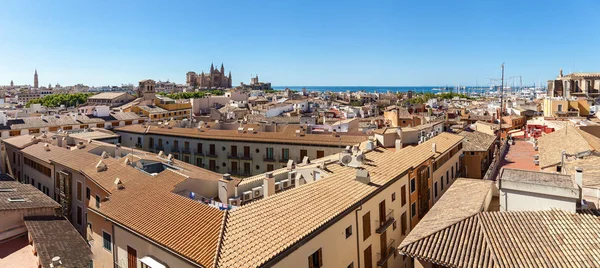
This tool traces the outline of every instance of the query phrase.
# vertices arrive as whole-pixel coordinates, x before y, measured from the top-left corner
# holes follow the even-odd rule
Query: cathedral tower
[[[39,84],[38,83],[38,77],[37,70],[36,68],[34,75],[34,88],[38,88]]]

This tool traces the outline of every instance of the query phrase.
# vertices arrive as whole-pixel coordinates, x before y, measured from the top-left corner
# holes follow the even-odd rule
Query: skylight
[[[14,192],[17,190],[14,188],[0,188],[0,192]]]
[[[9,200],[7,201],[12,202],[23,202],[27,201],[23,198],[19,197],[12,197],[7,199]]]

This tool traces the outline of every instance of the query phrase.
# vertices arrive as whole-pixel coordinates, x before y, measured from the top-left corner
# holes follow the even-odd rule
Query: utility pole
[[[504,114],[504,104],[503,100],[504,94],[504,63],[502,63],[501,68],[502,72],[501,81],[501,112],[500,110],[501,116]]]

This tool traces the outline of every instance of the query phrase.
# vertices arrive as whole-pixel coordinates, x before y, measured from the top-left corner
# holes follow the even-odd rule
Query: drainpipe
[[[357,267],[359,268],[361,267],[360,258],[360,249],[359,245],[360,241],[359,239],[358,224],[358,212],[362,210],[362,202],[361,200],[360,207],[356,210],[355,211],[355,217],[357,230],[356,233],[356,237],[357,255]]]

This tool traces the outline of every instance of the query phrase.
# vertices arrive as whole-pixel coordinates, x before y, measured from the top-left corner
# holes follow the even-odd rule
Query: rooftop
[[[52,258],[59,256],[63,267],[87,267],[92,258],[92,253],[87,243],[80,234],[76,231],[71,223],[63,217],[45,217],[36,216],[34,217],[25,217],[25,224],[32,239],[42,267],[49,267],[52,262]]]
[[[522,169],[529,170],[538,171],[540,170],[539,166],[535,165],[533,161],[535,155],[539,153],[534,150],[533,144],[527,141],[519,140],[515,140],[515,145],[509,144],[509,145],[505,156],[501,163],[501,167],[507,168]]]
[[[143,134],[152,134],[170,136],[197,138],[213,140],[225,140],[255,142],[265,142],[274,143],[272,142],[295,144],[311,144],[320,145],[339,146],[340,144],[344,146],[357,144],[366,140],[367,136],[361,135],[353,135],[337,134],[339,137],[329,134],[304,134],[297,137],[295,131],[299,129],[299,126],[284,126],[282,131],[272,132],[265,132],[259,131],[252,133],[246,128],[243,133],[238,133],[237,129],[235,130],[225,130],[206,128],[201,131],[195,128],[183,128],[177,127],[167,128],[163,128],[156,126],[129,125],[115,129],[116,132],[123,132]]]
[[[153,177],[141,177],[126,183],[124,188],[113,192],[108,201],[103,201],[99,210],[94,207],[89,208],[103,215],[119,225],[126,226],[145,237],[182,255],[191,262],[198,263],[205,267],[212,267],[223,221],[224,212],[197,201],[171,192],[177,184],[185,180],[185,176],[171,170],[166,170]]]
[[[16,238],[0,244],[0,267],[15,268],[38,268],[38,259],[33,253],[33,246],[29,244],[28,237],[26,236],[23,236]]]
[[[402,242],[400,247],[402,247],[429,236],[445,228],[474,215],[482,210],[486,205],[486,199],[491,198],[493,182],[485,180],[458,178],[434,205]]]
[[[600,267],[600,259],[593,257],[600,254],[597,246],[600,244],[600,219],[593,215],[576,214],[560,210],[545,210],[547,211],[509,212],[480,212],[436,232],[428,236],[409,244],[404,244],[398,249],[403,254],[436,264],[451,267]]]
[[[371,183],[365,184],[354,179],[357,170],[334,163],[326,165],[326,169],[330,173],[327,178],[318,180],[296,188],[278,193],[271,197],[258,200],[247,205],[239,207],[230,211],[226,223],[226,228],[222,244],[222,249],[218,262],[221,267],[254,267],[264,265],[274,257],[319,229],[323,225],[350,208],[358,205],[361,200],[369,199],[369,195],[381,189],[386,185],[404,176],[409,169],[421,163],[434,155],[431,149],[431,142],[436,142],[438,151],[435,155],[445,152],[462,141],[462,137],[447,133],[442,133],[424,144],[414,147],[407,147],[396,152],[380,148],[366,153],[367,163],[362,166],[370,173]],[[248,243],[248,241],[260,241],[260,243]],[[285,233],[280,232],[285,229]]]
[[[93,99],[91,100],[98,99],[113,99],[121,96],[127,94],[126,92],[103,92],[89,97],[88,99]]]
[[[0,211],[5,210],[35,209],[38,208],[52,208],[59,209],[61,206],[51,198],[33,186],[28,184],[21,184],[20,182],[12,181],[0,181]]]
[[[576,189],[576,186],[573,179],[570,175],[538,171],[524,170],[517,169],[503,168],[501,171],[500,176],[501,180],[508,181],[527,183],[529,184],[546,185],[565,188]]]
[[[563,149],[567,154],[574,155],[580,153],[589,152],[593,150],[593,149],[585,138],[580,134],[580,130],[570,125],[568,125],[564,128],[542,136],[538,139],[538,143],[540,159],[539,160],[541,169],[543,168],[555,165],[561,162]]]
[[[491,135],[481,132],[477,131],[471,132],[464,131],[458,134],[465,137],[463,151],[486,151],[490,149],[493,145],[496,140],[496,136]]]

